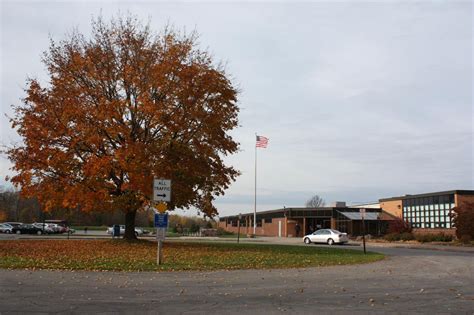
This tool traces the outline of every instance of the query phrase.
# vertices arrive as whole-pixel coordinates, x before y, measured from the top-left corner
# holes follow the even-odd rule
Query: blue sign
[[[159,228],[167,228],[168,226],[168,214],[166,213],[162,214],[158,213],[156,213],[154,217],[154,227]]]

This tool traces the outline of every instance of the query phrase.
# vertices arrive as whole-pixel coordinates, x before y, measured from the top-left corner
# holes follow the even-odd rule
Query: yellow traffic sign
[[[167,204],[163,202],[159,203],[158,203],[156,207],[157,209],[160,213],[164,213],[167,209]]]

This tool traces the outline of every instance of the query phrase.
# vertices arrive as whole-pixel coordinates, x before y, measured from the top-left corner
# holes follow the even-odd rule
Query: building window
[[[409,199],[403,200],[403,218],[409,222],[413,227],[430,228],[438,227],[441,228],[449,228],[452,226],[446,224],[450,222],[449,211],[454,205],[454,194],[448,195],[434,196]]]

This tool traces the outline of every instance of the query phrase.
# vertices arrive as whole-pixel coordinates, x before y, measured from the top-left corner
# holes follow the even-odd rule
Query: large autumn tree
[[[196,207],[211,217],[218,212],[212,203],[215,197],[222,194],[239,173],[234,168],[224,164],[223,157],[238,151],[238,145],[228,133],[238,125],[237,91],[222,67],[216,64],[209,53],[198,48],[195,34],[187,35],[167,28],[158,34],[132,17],[118,18],[105,22],[100,18],[92,21],[92,35],[88,38],[76,31],[60,42],[52,41],[43,59],[49,73],[49,82],[42,84],[37,80],[28,80],[25,98],[20,106],[14,106],[15,114],[11,119],[12,125],[23,139],[23,144],[7,151],[16,173],[11,179],[25,195],[37,197],[46,211],[60,206],[84,211],[103,209],[121,209],[125,215],[126,227],[125,238],[134,238],[135,214],[150,203],[153,177],[172,179],[172,199],[168,209]]]

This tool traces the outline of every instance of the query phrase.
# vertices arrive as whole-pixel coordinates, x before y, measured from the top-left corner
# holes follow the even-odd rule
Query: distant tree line
[[[0,222],[22,222],[26,223],[39,222],[50,219],[57,219],[66,220],[69,225],[78,226],[109,226],[115,224],[125,224],[125,219],[122,210],[106,211],[99,209],[87,212],[79,211],[73,209],[55,208],[48,212],[43,212],[37,199],[35,198],[27,198],[21,197],[19,192],[13,189],[0,188]],[[178,228],[185,229],[192,232],[201,227],[212,227],[215,221],[211,221],[198,217],[190,217],[175,215],[170,215],[169,223],[170,229]],[[152,211],[138,211],[136,219],[137,226],[153,226],[154,217]]]
[[[179,233],[188,232],[193,233],[198,232],[202,228],[215,228],[217,225],[214,220],[207,219],[195,216],[191,217],[173,214],[169,216],[169,228],[172,232]]]

